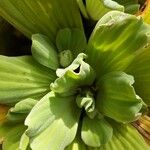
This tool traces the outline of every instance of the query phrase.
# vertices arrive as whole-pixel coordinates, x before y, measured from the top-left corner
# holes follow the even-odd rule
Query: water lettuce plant
[[[108,11],[101,10],[102,14],[95,19],[90,16],[86,19],[98,20],[89,38],[85,33],[88,32],[83,25],[81,15],[79,10],[89,13],[91,9],[86,8],[83,1],[67,0],[12,0],[0,0],[0,13],[4,18],[32,40],[31,56],[24,56],[14,57],[0,56],[0,135],[3,150],[65,150],[144,150],[150,149],[141,135],[133,125],[136,121],[142,122],[141,116],[147,114],[150,101],[150,25],[143,21],[142,17],[123,12],[130,8],[137,10],[139,4],[135,1],[127,7],[123,1],[100,1],[100,6]],[[106,4],[113,6],[113,11],[106,6]],[[91,16],[96,16],[95,9]],[[118,7],[123,9],[118,11]],[[150,130],[145,127],[145,130]]]

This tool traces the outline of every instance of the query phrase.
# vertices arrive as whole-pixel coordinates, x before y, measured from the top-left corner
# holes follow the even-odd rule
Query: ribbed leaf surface
[[[1,0],[0,3],[0,14],[7,20],[26,35],[30,38],[32,34],[39,33],[43,34],[47,36],[54,42],[57,31],[62,28],[69,27],[73,27],[82,28],[82,25],[80,15],[75,0],[25,0]]]
[[[19,101],[26,98],[33,97],[39,99],[48,92],[50,91],[50,90],[49,86],[52,81],[55,80],[55,76],[54,72],[47,68],[35,62],[32,57],[28,56],[23,56],[15,58],[14,57],[10,57],[0,56],[0,103],[3,104],[11,104]]]

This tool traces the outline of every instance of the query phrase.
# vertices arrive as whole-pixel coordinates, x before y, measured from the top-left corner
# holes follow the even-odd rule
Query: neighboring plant
[[[81,12],[85,18],[94,20],[95,21],[99,20],[102,16],[111,10],[115,10],[122,11],[127,12],[125,13],[135,14],[139,12],[140,5],[138,1],[139,0],[93,0],[95,1],[91,0],[76,0],[78,4],[81,11]]]
[[[18,149],[23,150],[89,150],[147,150],[150,148],[136,128],[136,122],[143,122],[141,116],[147,114],[150,103],[150,25],[146,24],[140,17],[122,12],[115,8],[120,7],[122,11],[132,8],[132,13],[137,11],[139,7],[138,2],[133,0],[133,3],[125,3],[111,0],[101,1],[99,6],[103,7],[108,10],[104,13],[102,8],[102,14],[95,19],[91,17],[96,15],[96,9],[91,15],[87,17],[87,22],[99,20],[93,30],[89,38],[84,35],[88,32],[83,25],[78,6],[82,9],[86,10],[82,1],[68,0],[0,0],[0,14],[7,20],[28,37],[32,40],[31,56],[8,57],[4,56],[0,56],[0,109],[5,110],[0,112],[0,134],[3,150],[14,150]],[[106,8],[106,4],[114,6],[114,10]],[[142,128],[149,132],[146,126]],[[90,8],[86,13],[92,12]]]

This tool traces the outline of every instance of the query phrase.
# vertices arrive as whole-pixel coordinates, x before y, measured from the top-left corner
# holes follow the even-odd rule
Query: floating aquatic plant
[[[14,57],[0,56],[0,123],[0,135],[3,150],[17,150],[15,149],[27,150],[31,149],[36,150],[114,150],[147,150],[150,148],[136,128],[136,122],[141,122],[142,128],[149,132],[149,124],[140,116],[147,115],[150,102],[150,26],[144,22],[141,16],[129,14],[129,12],[136,12],[139,8],[138,1],[134,0],[130,3],[126,3],[122,1],[98,1],[97,8],[102,7],[101,14],[97,16],[97,11],[92,9],[92,1],[87,0],[85,5],[83,1],[67,0],[21,0],[0,0],[0,14],[8,21],[32,40],[31,56],[24,56]],[[87,29],[83,25],[79,9],[83,14],[83,16],[94,21],[98,20],[90,36],[86,37]]]

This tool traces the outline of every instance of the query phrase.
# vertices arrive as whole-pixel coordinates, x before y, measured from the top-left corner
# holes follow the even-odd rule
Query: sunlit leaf
[[[88,54],[89,62],[97,73],[97,77],[99,77],[108,72],[121,70],[122,72],[128,66],[134,57],[137,52],[146,45],[147,45],[150,35],[150,26],[147,25],[143,23],[143,21],[135,16],[116,11],[113,11],[108,13],[102,18],[100,20],[97,24],[90,38],[88,45],[88,49],[86,53]]]
[[[148,145],[147,145],[142,137],[135,128],[134,128],[130,125],[125,126],[123,125],[114,125],[113,128],[113,136],[111,140],[105,145],[100,148],[99,150],[118,150],[116,149],[121,150],[149,150],[149,149]]]
[[[74,140],[65,150],[87,150],[88,148],[88,146],[84,144],[84,143],[80,136],[81,136],[79,132],[81,131],[79,129],[75,139]]]
[[[74,27],[82,29],[82,24],[78,8],[75,0],[47,0],[17,0],[1,0],[0,5],[0,13],[2,16],[26,35],[30,38],[32,34],[40,33],[45,35],[48,36],[53,43],[55,42],[55,38],[58,30],[66,27],[70,27],[70,28]]]
[[[21,137],[19,147],[20,150],[31,150],[29,146],[29,137],[24,133]]]
[[[30,140],[30,145],[33,150],[41,149],[43,150],[47,150],[51,149],[55,150],[59,149],[63,149],[70,144],[74,140],[77,130],[79,117],[80,115],[78,108],[76,107],[74,97],[59,97],[52,92],[48,94],[36,104],[27,118],[25,122],[25,123],[28,127],[26,134],[29,136]]]

